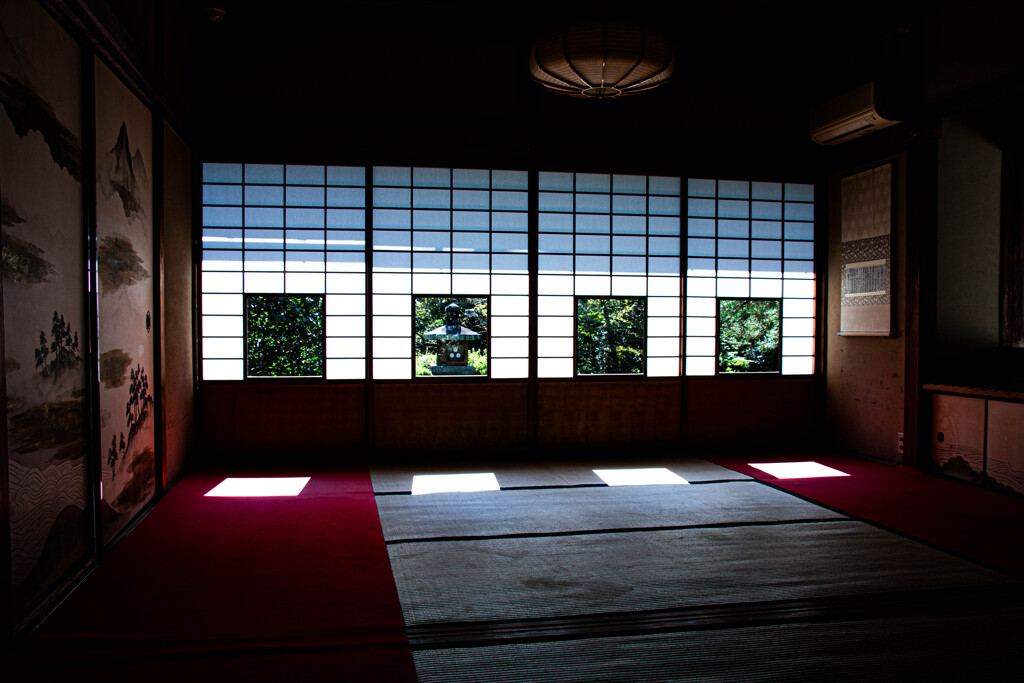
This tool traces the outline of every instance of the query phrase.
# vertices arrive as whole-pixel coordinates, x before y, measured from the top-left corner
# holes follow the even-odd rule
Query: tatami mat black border
[[[804,524],[850,522],[850,517],[837,517],[833,518],[811,518],[717,523],[686,525],[620,528],[581,530],[570,530],[551,532],[521,533],[493,535],[461,536],[429,537],[386,540],[385,544],[390,546],[414,543],[445,542],[456,542],[532,538],[587,536],[593,535],[674,531],[770,526],[782,526]]]
[[[990,610],[995,608],[1024,607],[1024,583],[1009,583],[992,585],[780,600],[627,612],[617,612],[548,618],[513,619],[416,625],[407,627],[409,643],[413,651],[465,647],[481,647],[508,644],[707,630],[718,630],[779,624],[825,622],[919,616]]]

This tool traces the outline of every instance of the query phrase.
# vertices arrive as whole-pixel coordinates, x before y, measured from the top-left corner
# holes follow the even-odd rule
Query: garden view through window
[[[719,373],[761,372],[776,373],[781,370],[780,335],[780,321],[781,301],[777,299],[719,299],[718,321],[719,325]]]
[[[646,312],[646,298],[588,298],[578,297],[576,301],[576,373],[580,375],[603,374],[644,374],[644,351]]]
[[[415,298],[414,311],[414,359],[416,376],[488,375],[488,318],[489,302],[488,297],[451,297],[421,296]]]
[[[247,371],[248,377],[322,377],[324,373],[324,297],[319,295],[294,296],[284,295],[246,295],[246,351]]]

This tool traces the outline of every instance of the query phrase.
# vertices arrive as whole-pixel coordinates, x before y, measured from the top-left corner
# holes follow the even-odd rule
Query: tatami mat
[[[471,493],[441,493],[413,496],[377,496],[377,504],[386,541],[433,538],[563,533],[632,528],[638,529],[801,520],[846,519],[843,515],[753,481],[694,485],[639,486],[491,491]]]
[[[372,467],[370,473],[375,493],[407,493],[411,491],[413,476],[420,474],[445,474],[493,472],[501,488],[591,486],[602,486],[606,483],[592,470],[606,468],[666,468],[690,482],[749,480],[750,477],[699,458],[681,456],[670,458],[631,458],[626,465],[622,459],[599,458],[585,461],[525,462],[508,463],[472,462],[431,463],[420,465],[411,463]]]
[[[1021,596],[1021,584],[1011,577],[861,521],[696,457],[647,459],[471,464],[396,465],[371,469],[379,516],[421,683],[460,681],[673,681],[878,680],[880,672],[912,672],[913,678],[976,680],[1010,662],[1024,633],[1018,604],[1006,605],[1003,595]],[[502,490],[410,495],[414,475],[493,473]],[[666,468],[691,484],[608,487],[594,469]]]
[[[860,522],[821,523],[499,539],[391,544],[388,550],[407,625],[673,608],[697,605],[821,597],[1006,582],[1005,576]]]
[[[454,681],[486,681],[490,683],[589,683],[611,681],[747,682],[760,681],[857,681],[902,680],[954,681],[1004,680],[1007,672],[1019,668],[1019,644],[1024,641],[1024,624],[1017,610],[991,610],[974,612],[833,623],[804,623],[625,637],[526,643],[496,646],[413,651],[420,683],[450,683]]]

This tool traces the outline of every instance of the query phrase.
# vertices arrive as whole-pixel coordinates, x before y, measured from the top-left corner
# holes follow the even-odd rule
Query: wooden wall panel
[[[1002,151],[967,116],[950,116],[942,120],[942,136],[938,144],[937,214],[936,237],[936,325],[935,344],[940,353],[959,352],[966,349],[990,348],[999,346],[1000,235]]]
[[[989,483],[1001,487],[1007,487],[1019,494],[1024,494],[1024,404],[999,401],[988,401],[987,473],[990,479]]]
[[[726,378],[690,378],[687,384],[687,440],[695,443],[716,444],[728,441],[793,440],[810,436],[817,427],[813,376],[761,378],[730,377]]]
[[[529,383],[525,383],[376,383],[373,388],[373,416],[366,416],[362,384],[252,384],[212,383],[205,385],[203,397],[204,445],[208,460],[220,455],[266,455],[297,451],[318,453],[365,447],[365,419],[372,420],[373,448],[383,451],[433,452],[456,448],[471,454],[478,449],[519,449],[528,445]],[[683,417],[683,381],[549,381],[537,383],[537,441],[538,445],[601,446],[695,442],[719,444],[753,440],[793,440],[809,436],[821,421],[815,417],[814,377],[771,378],[688,378],[686,385],[687,414]]]
[[[414,450],[435,451],[453,448],[466,449],[520,447],[526,444],[527,430],[527,385],[523,383],[472,384],[471,383],[377,384],[374,389],[374,431],[376,448],[387,450]]]
[[[163,486],[175,482],[183,473],[193,446],[194,407],[192,263],[191,178],[191,151],[169,125],[164,124],[164,200],[160,225],[160,293],[161,375],[160,380],[163,450]]]
[[[262,456],[300,452],[304,454],[327,454],[365,447],[365,390],[363,384],[302,384],[272,383],[263,384],[207,383],[203,389],[202,407],[203,427],[203,444],[207,462],[229,456]]]
[[[914,416],[906,420],[907,385],[915,386],[907,374],[907,280],[906,159],[902,156],[893,158],[892,286],[893,337],[837,336],[840,329],[842,240],[841,174],[833,175],[830,181],[828,227],[829,233],[828,252],[826,317],[817,323],[824,326],[824,348],[817,351],[825,354],[825,402],[830,445],[845,451],[856,452],[881,461],[896,462],[902,459],[897,450],[898,434],[907,431]]]
[[[543,444],[603,445],[631,443],[664,443],[678,441],[681,437],[680,417],[681,413],[681,386],[679,381],[631,381],[589,382],[544,382],[539,385],[538,402],[538,443]]]
[[[936,394],[933,400],[931,455],[932,461],[943,475],[979,484],[983,482],[984,470],[986,407],[986,399]]]

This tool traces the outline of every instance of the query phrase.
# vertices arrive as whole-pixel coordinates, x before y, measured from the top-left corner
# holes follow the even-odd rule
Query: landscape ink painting
[[[87,422],[85,358],[87,343],[81,128],[81,48],[35,0],[4,0],[0,5],[0,203],[2,210],[3,324],[8,436],[7,451],[10,505],[12,609],[16,617],[27,612],[37,598],[86,555],[91,546],[85,435]]]
[[[152,114],[105,65],[97,60],[95,66],[96,122],[96,198],[99,361],[99,392],[103,542],[109,542],[154,494],[154,406],[153,253],[152,190],[149,177],[152,166]]]

